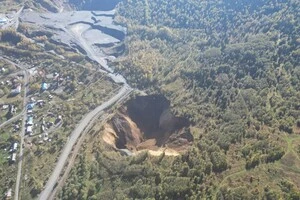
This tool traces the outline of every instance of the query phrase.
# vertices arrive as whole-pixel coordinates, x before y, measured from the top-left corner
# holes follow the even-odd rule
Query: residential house
[[[32,126],[27,126],[26,129],[26,134],[30,134],[31,136],[32,132]]]
[[[18,147],[18,143],[16,142],[14,143],[13,144],[12,151],[15,152],[16,152]]]
[[[2,110],[5,110],[9,108],[9,105],[7,104],[3,104],[2,106]]]
[[[41,86],[41,91],[44,91],[48,89],[48,84],[44,82],[43,82]]]
[[[42,106],[46,103],[45,102],[44,100],[39,100],[35,103],[40,107],[44,107]]]
[[[9,112],[12,116],[16,111],[16,109],[17,109],[14,105],[10,104],[9,107]]]
[[[0,70],[1,74],[2,73],[6,72],[6,70],[3,66]]]
[[[4,25],[8,22],[7,18],[4,17],[0,17],[0,26]]]
[[[11,161],[14,162],[16,161],[16,158],[17,154],[15,153],[13,153],[11,157]]]
[[[33,110],[35,103],[30,103],[28,104],[27,105],[27,114],[32,114],[33,112]]]
[[[27,119],[27,126],[32,126],[33,124],[33,117],[31,116],[30,115]]]
[[[12,189],[10,188],[6,193],[6,199],[8,200],[12,198]]]
[[[33,109],[35,104],[33,103],[29,103],[28,105],[27,103],[27,108],[28,110]]]
[[[11,95],[17,95],[21,93],[21,86],[20,83],[17,87],[11,90]]]

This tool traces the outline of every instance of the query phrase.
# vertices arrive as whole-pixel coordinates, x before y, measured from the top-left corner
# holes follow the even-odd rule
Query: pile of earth
[[[146,149],[151,150],[158,151],[162,148],[166,148],[178,151],[184,150],[192,144],[193,138],[189,128],[190,124],[186,118],[182,117],[178,117],[173,114],[170,109],[170,103],[163,95],[152,95],[148,96],[137,96],[133,99],[129,100],[107,123],[104,128],[105,128],[103,138],[105,142],[118,149],[127,149],[133,152]]]

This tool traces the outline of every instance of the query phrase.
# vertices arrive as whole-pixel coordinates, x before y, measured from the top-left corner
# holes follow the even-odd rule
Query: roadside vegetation
[[[300,25],[297,19],[300,7],[299,2],[293,0],[283,1],[197,1],[193,0],[181,1],[166,0],[142,1],[122,1],[118,8],[117,22],[128,26],[128,34],[125,41],[126,53],[114,63],[116,70],[124,75],[131,85],[152,93],[163,93],[171,102],[172,110],[179,115],[187,117],[192,123],[191,130],[195,137],[194,145],[185,153],[177,157],[162,156],[154,158],[146,153],[131,157],[122,157],[117,153],[98,149],[104,148],[101,143],[92,147],[87,143],[78,157],[77,162],[62,192],[59,197],[63,199],[124,199],[128,198],[147,199],[300,199],[299,169],[300,95],[299,47],[300,43]],[[101,134],[100,127],[94,134]]]
[[[14,188],[17,174],[17,166],[14,162],[10,161],[12,160],[12,154],[14,153],[18,153],[18,151],[13,152],[12,149],[15,142],[19,143],[19,136],[17,132],[15,131],[14,126],[17,125],[21,125],[21,121],[17,121],[16,123],[9,125],[6,126],[0,129],[0,188],[1,200],[9,190]]]
[[[17,33],[14,29],[0,30],[0,53],[9,59],[27,68],[29,76],[28,89],[27,95],[29,104],[25,106],[27,114],[26,127],[32,127],[32,132],[26,133],[25,140],[25,150],[23,159],[24,163],[22,172],[21,189],[21,199],[34,199],[41,191],[52,171],[63,147],[72,131],[85,114],[97,107],[114,95],[120,86],[114,83],[104,74],[98,71],[98,67],[92,62],[85,60],[85,57],[68,47],[62,45],[56,44],[49,40],[49,36],[47,32],[40,31],[38,36],[31,33],[25,32],[30,28],[25,25],[21,24]],[[13,184],[15,183],[17,163],[10,163],[11,156],[8,152],[13,141],[18,141],[18,135],[20,132],[20,127],[16,130],[13,123],[10,128],[1,129],[1,154],[0,161],[2,172],[3,184],[1,195],[5,196],[5,192],[10,188],[14,188]],[[4,72],[0,74],[2,80],[4,84],[0,86],[0,91],[2,95],[0,99],[1,104],[16,104],[17,111],[20,112],[24,109],[23,104],[23,93],[10,98],[11,87],[7,84],[6,80],[10,81],[20,73],[24,73],[8,63],[1,61],[0,69],[3,68]],[[8,109],[0,111],[1,123],[6,121]],[[29,107],[32,103],[32,113],[28,114]],[[28,125],[31,116],[34,124]],[[24,84],[21,77],[20,80],[24,89]]]
[[[34,118],[36,130],[33,135],[26,140],[27,148],[27,159],[24,173],[26,178],[23,182],[23,186],[22,194],[25,199],[30,199],[36,197],[40,192],[54,168],[56,161],[68,137],[77,124],[85,114],[92,110],[97,106],[100,105],[109,98],[117,91],[119,87],[115,85],[103,74],[97,71],[93,68],[87,68],[83,65],[73,64],[69,63],[65,65],[51,63],[45,64],[44,62],[44,66],[36,67],[36,76],[32,76],[31,90],[32,96],[38,100],[45,100],[45,106],[34,108]],[[40,94],[40,86],[43,81],[50,85],[50,88]],[[50,124],[47,131],[40,130],[43,123]],[[59,80],[54,78],[59,75]],[[56,87],[56,81],[60,82]],[[58,119],[61,115],[61,121]],[[55,84],[51,81],[55,80]]]

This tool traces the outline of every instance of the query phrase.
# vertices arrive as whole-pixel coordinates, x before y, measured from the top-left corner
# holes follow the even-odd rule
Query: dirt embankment
[[[127,149],[133,152],[144,150],[149,150],[153,154],[165,152],[173,152],[172,154],[176,154],[175,152],[184,151],[193,141],[193,137],[189,129],[189,121],[182,117],[178,117],[173,114],[169,108],[170,103],[164,96],[158,95],[152,95],[150,96],[138,96],[135,98],[128,101],[118,112],[105,126],[103,138],[104,141],[117,149]]]

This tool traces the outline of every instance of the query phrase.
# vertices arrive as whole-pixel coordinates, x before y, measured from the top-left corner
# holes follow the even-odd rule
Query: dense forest
[[[142,153],[135,157],[122,157],[113,152],[105,152],[97,139],[91,143],[95,146],[85,145],[65,187],[60,194],[62,199],[245,199],[300,199],[300,38],[300,0],[210,0],[206,1],[190,0],[125,0],[118,5],[116,22],[127,26],[128,32],[125,43],[126,53],[113,63],[117,71],[125,76],[132,86],[154,93],[164,94],[172,103],[172,110],[179,115],[187,117],[192,123],[190,130],[194,135],[195,139],[193,146],[187,151],[176,157],[161,156],[157,157]]]

